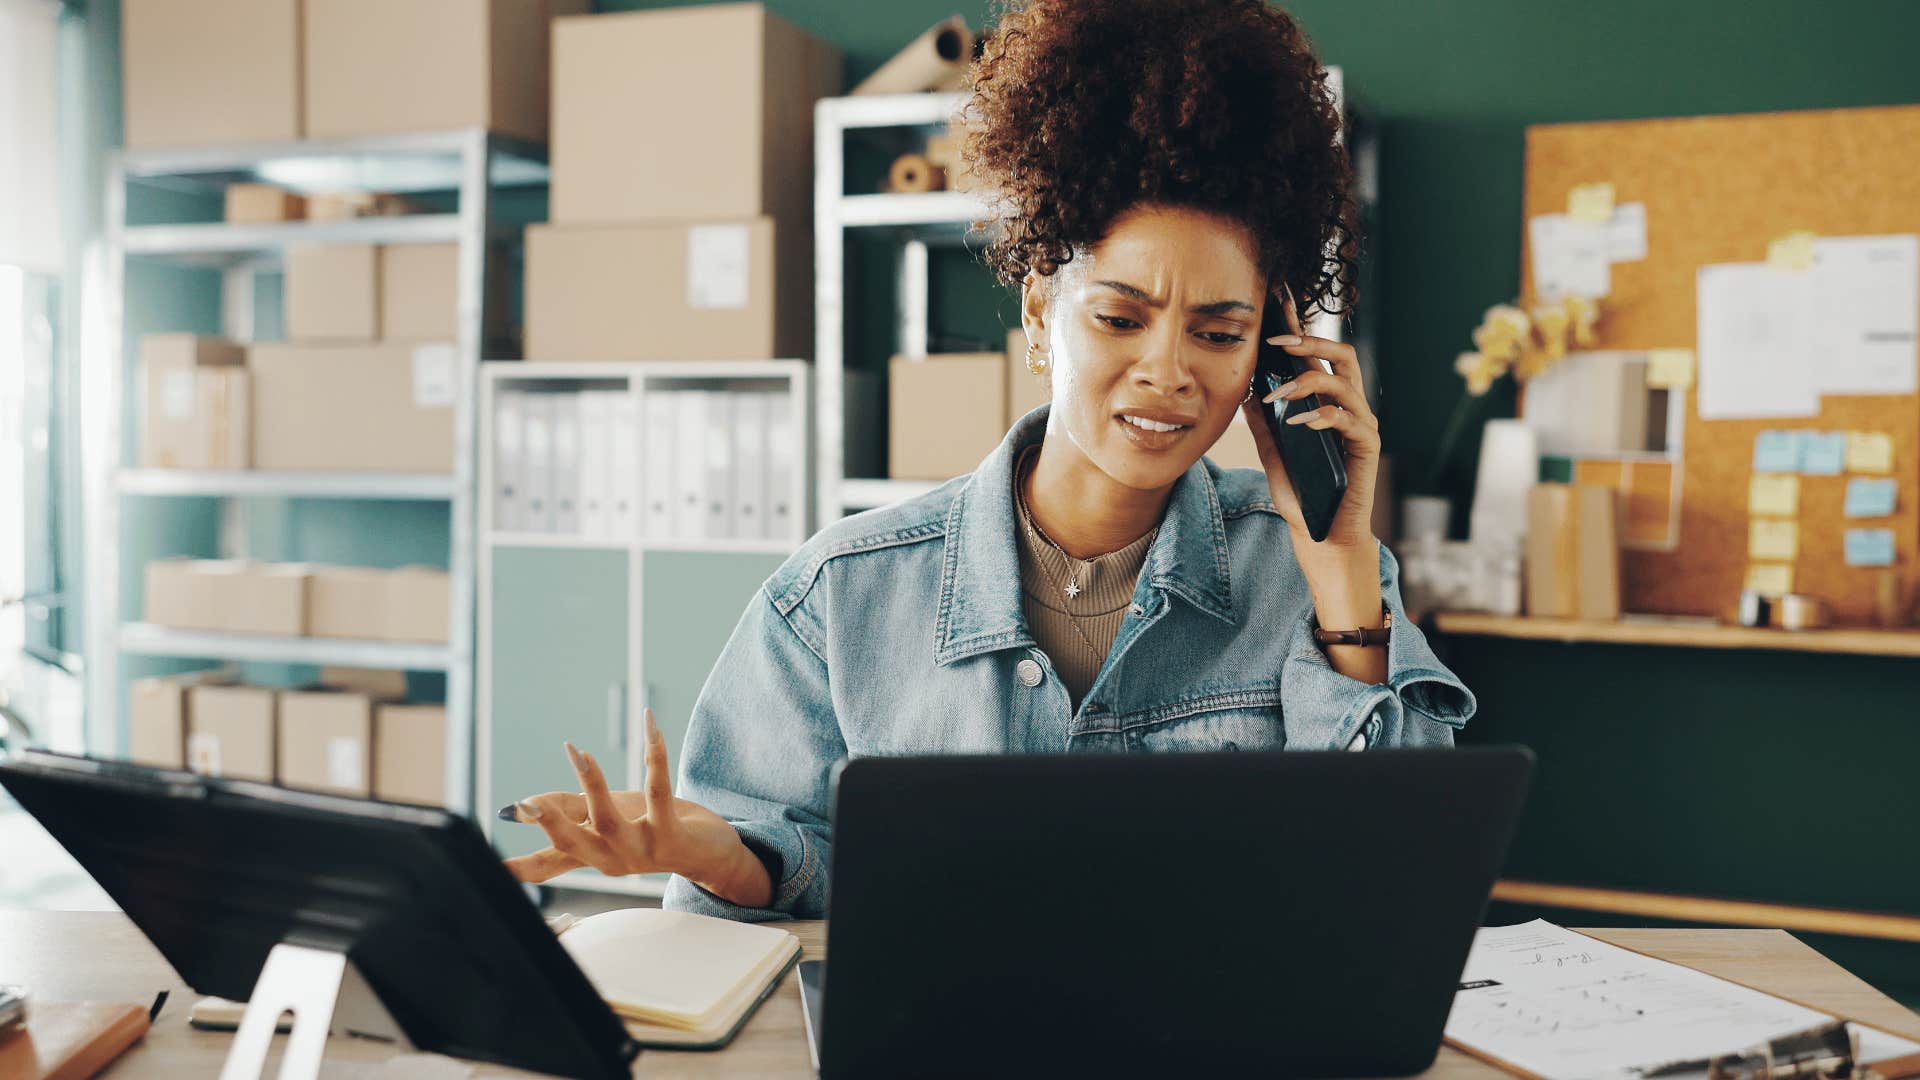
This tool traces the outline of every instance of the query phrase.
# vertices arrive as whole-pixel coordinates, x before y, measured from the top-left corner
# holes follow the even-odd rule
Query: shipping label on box
[[[212,775],[271,782],[275,779],[275,753],[277,692],[268,688],[248,686],[195,686],[189,690],[188,766],[195,771]]]

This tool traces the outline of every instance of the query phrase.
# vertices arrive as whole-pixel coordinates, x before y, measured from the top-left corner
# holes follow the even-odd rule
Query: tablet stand
[[[390,1040],[404,1051],[414,1048],[345,952],[281,942],[271,950],[258,977],[222,1072],[220,1080],[256,1080],[263,1075],[267,1051],[281,1013],[292,1011],[293,1021],[278,1075],[279,1080],[318,1080],[329,1031]]]

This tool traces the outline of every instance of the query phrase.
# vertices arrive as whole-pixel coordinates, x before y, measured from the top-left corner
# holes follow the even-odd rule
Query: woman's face
[[[1263,287],[1251,234],[1238,223],[1184,208],[1147,204],[1125,213],[1098,244],[1066,263],[1049,281],[1030,277],[1023,293],[1023,319],[1030,340],[1039,342],[1051,361],[1052,403],[1049,431],[1058,428],[1099,469],[1121,485],[1154,491],[1169,486],[1212,446],[1231,421],[1249,386],[1256,362]]]

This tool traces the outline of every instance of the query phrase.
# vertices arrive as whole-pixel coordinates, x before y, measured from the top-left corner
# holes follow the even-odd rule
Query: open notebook
[[[553,921],[560,942],[641,1045],[705,1048],[724,1046],[799,956],[802,945],[794,934],[771,926],[734,922],[695,914],[644,908],[610,911],[575,920],[564,917]]]

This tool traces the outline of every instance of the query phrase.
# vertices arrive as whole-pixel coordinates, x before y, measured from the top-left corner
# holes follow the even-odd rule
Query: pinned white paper
[[[740,224],[690,226],[688,232],[687,273],[687,306],[696,309],[743,309],[748,305],[749,291],[750,238],[748,226]]]
[[[456,396],[455,361],[456,348],[450,342],[415,346],[413,353],[413,400],[415,408],[451,408]]]
[[[196,384],[195,373],[186,369],[163,372],[159,389],[161,414],[168,420],[190,420],[195,412]]]
[[[187,742],[187,761],[190,769],[195,772],[211,776],[221,776],[221,743],[218,735],[210,732],[196,732],[189,735]]]
[[[1619,204],[1615,207],[1607,224],[1608,259],[1614,263],[1644,260],[1647,256],[1647,224],[1646,205],[1641,202]]]
[[[326,753],[328,781],[330,785],[347,788],[360,788],[365,786],[364,745],[361,739],[353,736],[333,736],[328,739]]]
[[[1765,263],[1702,265],[1697,274],[1697,409],[1702,420],[1817,416],[1820,403],[1813,356],[1809,353],[1809,306],[1804,275],[1776,270]]]
[[[1807,302],[1815,311],[1813,328],[1819,333],[1819,389],[1830,394],[1910,394],[1916,391],[1916,338],[1920,328],[1920,235],[1823,237],[1813,242],[1812,295]]]
[[[1555,300],[1570,294],[1599,300],[1609,295],[1611,286],[1610,225],[1606,222],[1577,221],[1564,213],[1534,216],[1529,223],[1529,241],[1535,293],[1540,300]]]

